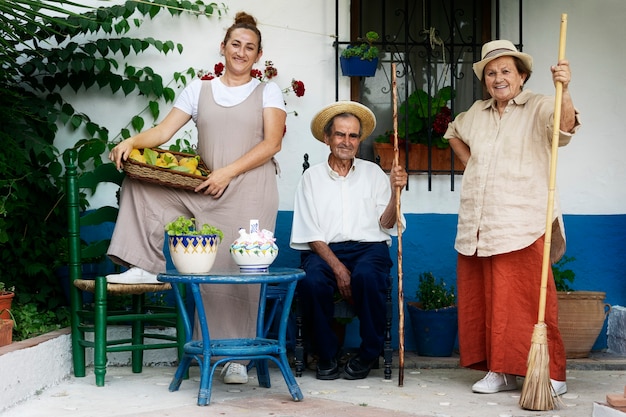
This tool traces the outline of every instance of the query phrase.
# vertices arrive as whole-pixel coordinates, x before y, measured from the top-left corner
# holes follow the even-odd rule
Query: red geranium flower
[[[252,69],[250,72],[250,76],[251,74],[252,78],[256,78],[262,81],[263,77],[263,73],[259,70],[257,69]]]
[[[441,108],[439,113],[435,116],[433,124],[433,132],[437,134],[442,135],[447,131],[448,125],[452,120],[451,110],[446,106]]]
[[[305,87],[303,82],[298,80],[293,79],[292,82],[291,87],[297,97],[301,97],[304,95],[305,91]]]
[[[216,77],[220,77],[223,73],[225,67],[223,63],[219,62],[220,63],[215,64],[214,68],[214,72]]]

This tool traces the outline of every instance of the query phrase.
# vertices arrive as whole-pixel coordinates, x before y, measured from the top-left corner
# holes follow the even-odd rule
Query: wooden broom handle
[[[557,81],[555,85],[556,89],[554,113],[554,122],[551,151],[548,203],[546,217],[546,223],[542,269],[538,319],[541,324],[545,321],[545,315],[547,288],[548,273],[550,266],[550,259],[552,228],[556,179],[556,173],[560,132],[560,125],[562,98],[562,83]],[[559,41],[558,61],[565,58],[566,31],[567,29],[567,14],[561,14],[560,36]]]

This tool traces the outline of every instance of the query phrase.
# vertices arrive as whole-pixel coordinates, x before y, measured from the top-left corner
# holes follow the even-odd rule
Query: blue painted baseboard
[[[626,305],[626,286],[624,278],[626,274],[626,257],[623,252],[626,247],[626,215],[565,215],[564,219],[567,239],[567,248],[566,255],[575,258],[568,266],[574,270],[576,277],[573,288],[579,290],[603,291],[607,293],[606,302],[612,305]],[[456,270],[456,252],[453,247],[456,230],[457,216],[452,214],[407,214],[407,229],[403,234],[403,285],[405,302],[414,299],[419,273],[431,270],[435,276],[443,278],[451,284],[455,284]],[[278,216],[275,236],[279,247],[279,256],[275,262],[276,266],[299,266],[299,252],[289,248],[289,240],[293,213],[289,211],[281,211]],[[349,347],[359,346],[357,323],[349,325],[346,342]],[[405,347],[408,351],[415,350],[414,338],[405,313]],[[607,345],[605,327],[594,346],[594,350],[604,349]],[[398,348],[398,314],[396,310],[393,325],[395,330],[393,342],[394,348]],[[394,239],[391,254],[397,254],[397,240]],[[397,267],[393,266],[392,275],[397,278]],[[397,307],[397,288],[394,292],[394,302]]]

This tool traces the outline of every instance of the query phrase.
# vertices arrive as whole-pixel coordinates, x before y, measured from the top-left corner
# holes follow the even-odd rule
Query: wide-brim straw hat
[[[485,43],[483,46],[481,53],[481,60],[473,64],[473,70],[480,81],[483,77],[484,68],[488,63],[497,58],[504,56],[509,56],[518,57],[523,63],[529,73],[532,71],[533,62],[533,58],[529,55],[525,53],[519,52],[512,42],[507,40],[496,40]]]
[[[328,105],[318,112],[313,118],[311,124],[311,131],[314,137],[319,141],[324,142],[324,128],[332,118],[340,114],[347,113],[352,114],[360,120],[361,126],[361,141],[368,137],[376,127],[376,118],[373,112],[367,107],[357,102],[351,101],[339,101]]]

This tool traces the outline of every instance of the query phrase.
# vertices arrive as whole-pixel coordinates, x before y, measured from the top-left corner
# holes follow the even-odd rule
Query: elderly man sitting
[[[337,358],[340,348],[337,336],[332,331],[334,295],[337,291],[352,305],[360,323],[361,344],[358,353],[347,362],[344,369],[344,379],[361,379],[366,377],[382,351],[385,325],[385,300],[392,261],[389,252],[391,236],[396,234],[397,213],[396,208],[396,193],[406,186],[408,175],[402,167],[393,166],[389,178],[378,165],[355,157],[360,143],[371,134],[376,124],[375,116],[368,108],[356,102],[344,101],[328,105],[313,118],[311,128],[314,137],[329,146],[330,152],[327,161],[313,166],[305,171],[296,190],[290,247],[303,251],[301,257],[306,276],[298,285],[298,292],[302,304],[305,323],[310,330],[318,353],[317,378],[324,380],[338,379],[340,374]]]

